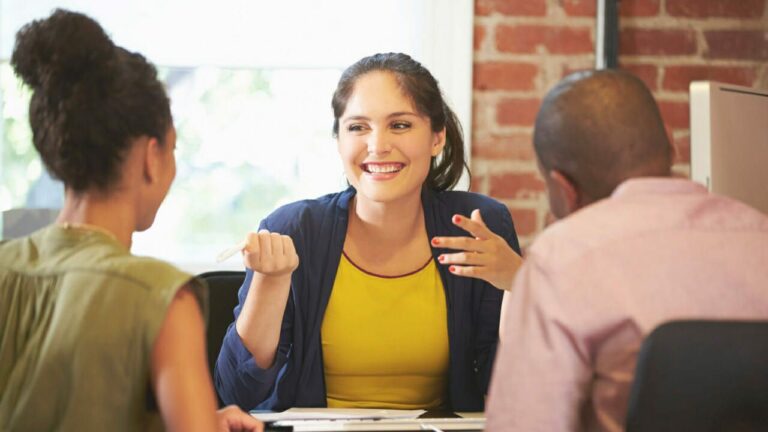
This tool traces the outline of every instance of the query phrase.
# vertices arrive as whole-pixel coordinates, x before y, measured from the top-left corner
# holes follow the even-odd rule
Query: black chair
[[[661,325],[650,334],[644,342],[638,360],[627,412],[627,432],[666,431],[768,431],[768,322],[726,321],[677,321]]]
[[[244,281],[245,271],[213,271],[200,274],[198,277],[206,281],[209,287],[209,314],[206,340],[209,369],[212,377],[216,362],[224,336],[228,327],[234,321],[233,309],[238,303],[238,290]]]

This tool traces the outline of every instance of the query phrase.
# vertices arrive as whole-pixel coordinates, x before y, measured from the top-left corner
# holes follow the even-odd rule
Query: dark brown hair
[[[57,9],[50,17],[26,24],[17,34],[11,62],[17,74],[33,91],[29,111],[29,115],[34,144],[49,172],[74,191],[81,192],[91,189],[106,191],[119,180],[123,159],[133,139],[143,136],[155,137],[162,143],[172,122],[169,100],[153,66],[142,56],[114,45],[98,23],[83,14]]]
[[[437,82],[428,70],[408,55],[400,53],[379,53],[362,59],[349,67],[343,72],[333,96],[332,105],[334,115],[333,134],[338,137],[339,127],[339,120],[344,111],[357,79],[372,71],[386,71],[394,74],[403,92],[412,102],[419,113],[429,118],[433,132],[440,132],[444,127],[446,131],[446,142],[440,158],[433,157],[425,184],[435,190],[450,190],[456,185],[465,169],[470,174],[464,155],[464,147],[461,126],[456,116],[445,102]]]

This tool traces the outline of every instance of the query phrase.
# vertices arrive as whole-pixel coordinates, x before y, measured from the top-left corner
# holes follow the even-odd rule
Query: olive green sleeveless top
[[[207,290],[201,283],[170,265],[154,259],[132,256],[126,248],[108,235],[97,231],[52,225],[24,238],[0,243],[0,431],[86,431],[95,430],[126,431],[162,429],[162,422],[152,400],[150,383],[150,358],[153,345],[169,305],[179,288],[188,283],[197,296],[204,314],[207,306]]]

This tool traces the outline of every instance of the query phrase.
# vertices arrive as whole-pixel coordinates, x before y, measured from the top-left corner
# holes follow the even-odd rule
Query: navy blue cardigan
[[[344,192],[327,195],[317,199],[300,201],[281,207],[261,222],[261,228],[291,236],[301,262],[291,277],[291,290],[285,311],[274,365],[267,369],[259,368],[239,337],[233,323],[228,329],[216,364],[215,385],[222,400],[227,404],[236,404],[245,410],[258,409],[282,410],[291,407],[325,407],[326,399],[320,329],[337,271],[347,230],[350,201],[356,191],[351,187]],[[482,411],[496,349],[502,292],[483,280],[454,276],[448,272],[446,266],[437,264],[446,294],[449,344],[449,408],[455,411]],[[422,201],[428,237],[443,236],[466,236],[466,232],[452,224],[451,217],[455,214],[469,215],[473,209],[480,209],[484,220],[491,230],[501,236],[519,253],[519,246],[508,208],[492,199],[475,193],[453,191],[437,192],[423,188]],[[235,319],[239,315],[252,279],[250,269],[239,292],[239,304],[234,310]],[[433,248],[434,259],[448,250]]]

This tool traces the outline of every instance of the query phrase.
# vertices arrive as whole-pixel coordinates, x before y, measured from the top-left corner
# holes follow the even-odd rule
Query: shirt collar
[[[702,185],[685,178],[665,177],[644,177],[642,178],[632,178],[625,181],[618,186],[611,195],[611,198],[619,198],[629,196],[652,194],[704,194],[708,193],[707,189]]]

